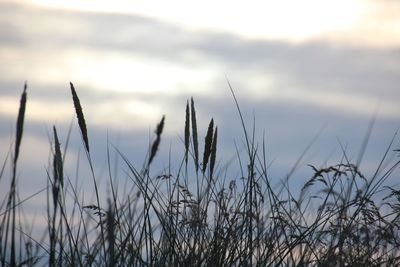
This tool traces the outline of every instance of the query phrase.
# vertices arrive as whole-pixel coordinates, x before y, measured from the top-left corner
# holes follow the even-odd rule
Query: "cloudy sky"
[[[255,117],[257,138],[261,143],[263,132],[266,138],[268,159],[272,164],[270,170],[277,182],[284,177],[316,134],[321,132],[314,145],[303,160],[296,174],[301,180],[307,169],[306,164],[323,165],[325,161],[334,163],[341,159],[341,144],[347,145],[350,158],[356,160],[372,117],[376,114],[376,119],[363,164],[366,172],[372,172],[400,124],[400,2],[388,0],[384,1],[321,1],[315,0],[293,1],[155,1],[23,0],[13,1],[1,0],[0,6],[0,143],[2,147],[0,160],[4,160],[12,141],[19,101],[24,82],[28,81],[28,102],[19,176],[24,186],[21,194],[26,196],[44,188],[51,141],[49,135],[52,125],[56,125],[64,144],[71,121],[74,125],[66,165],[74,170],[77,159],[83,155],[69,90],[69,81],[73,82],[80,96],[89,129],[90,140],[98,173],[103,173],[106,156],[107,137],[139,166],[143,161],[152,131],[162,115],[166,114],[166,129],[157,165],[164,166],[168,163],[168,152],[171,146],[173,155],[182,156],[182,135],[186,100],[193,96],[198,110],[200,134],[204,136],[209,119],[213,116],[219,128],[219,164],[223,167],[235,154],[235,142],[240,146],[243,142],[242,129],[227,82],[227,78],[236,92],[247,124],[251,128]],[[231,167],[235,173],[236,161]]]

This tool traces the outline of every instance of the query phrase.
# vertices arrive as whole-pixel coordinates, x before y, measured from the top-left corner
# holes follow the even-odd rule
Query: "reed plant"
[[[197,116],[193,98],[187,101],[183,114],[184,126],[181,157],[178,165],[157,171],[157,153],[161,147],[163,129],[167,119],[164,115],[156,127],[154,138],[150,144],[148,154],[144,156],[144,164],[140,167],[116,147],[107,142],[107,163],[110,189],[107,195],[102,195],[89,148],[90,138],[80,99],[74,85],[70,83],[72,98],[84,149],[92,177],[96,203],[87,202],[78,186],[72,182],[64,167],[67,145],[63,151],[57,128],[53,126],[52,155],[52,166],[48,168],[45,180],[47,223],[42,240],[35,239],[30,231],[24,228],[23,204],[30,199],[18,198],[17,164],[22,138],[27,98],[27,84],[22,93],[17,121],[14,155],[7,154],[0,173],[0,178],[4,178],[6,167],[11,163],[10,189],[0,206],[0,266],[34,266],[38,265],[63,266],[400,266],[400,189],[387,184],[388,178],[396,174],[400,161],[387,164],[390,154],[397,153],[396,136],[390,141],[372,176],[366,176],[360,168],[361,157],[355,162],[349,159],[347,150],[342,146],[342,156],[335,165],[318,167],[310,164],[311,176],[306,179],[300,190],[291,191],[286,179],[279,183],[269,174],[265,141],[256,141],[255,124],[249,129],[234,91],[228,82],[243,131],[244,153],[237,147],[237,167],[240,177],[231,177],[217,154],[218,124],[212,118],[201,140],[202,132],[198,129]],[[121,169],[127,180],[127,187],[123,194],[118,188],[110,160],[113,155],[121,159]],[[201,148],[203,153],[201,163],[199,157]],[[365,138],[365,147],[369,136],[369,131]],[[69,132],[65,144],[69,143]]]

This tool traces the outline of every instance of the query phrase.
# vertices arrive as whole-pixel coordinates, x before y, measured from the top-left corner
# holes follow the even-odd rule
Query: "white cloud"
[[[304,40],[318,33],[346,28],[354,24],[358,17],[364,13],[364,2],[359,0],[320,1],[316,0],[292,1],[287,0],[281,1],[262,1],[258,0],[244,1],[213,1],[209,0],[203,1],[191,1],[173,0],[169,1],[147,0],[132,1],[128,0],[110,1],[105,0],[96,2],[79,0],[72,1],[61,0],[57,1],[51,0],[21,0],[21,1],[41,6],[77,10],[82,10],[94,12],[107,12],[142,15],[180,25],[192,30],[211,30],[228,32],[251,38],[262,38],[298,41]]]

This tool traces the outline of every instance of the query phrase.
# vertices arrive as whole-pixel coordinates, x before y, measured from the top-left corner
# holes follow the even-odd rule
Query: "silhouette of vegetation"
[[[71,82],[71,92],[88,165],[91,171],[97,203],[84,203],[79,190],[65,173],[64,162],[67,146],[61,148],[62,141],[68,144],[69,134],[66,140],[60,140],[56,127],[53,127],[52,151],[53,155],[52,165],[47,172],[47,226],[42,240],[37,240],[25,226],[22,206],[26,200],[19,199],[16,179],[17,163],[22,137],[25,107],[27,100],[27,85],[23,90],[17,122],[14,155],[7,154],[0,173],[0,179],[5,176],[5,170],[11,157],[12,177],[9,191],[0,207],[0,260],[2,266],[33,266],[38,265],[63,266],[400,266],[400,189],[386,185],[387,180],[399,166],[400,160],[386,165],[389,154],[399,152],[393,148],[395,140],[394,136],[371,177],[367,177],[359,167],[359,161],[351,162],[344,147],[341,160],[336,165],[319,167],[309,164],[313,173],[298,192],[291,192],[284,180],[280,189],[272,186],[266,160],[266,151],[263,139],[261,146],[255,138],[255,134],[245,127],[245,121],[233,90],[229,84],[243,128],[246,149],[244,155],[238,151],[237,168],[241,173],[241,177],[228,177],[224,169],[217,164],[217,143],[218,133],[217,122],[211,119],[202,144],[199,137],[194,100],[188,100],[182,117],[185,121],[182,144],[182,158],[176,172],[171,166],[153,175],[152,168],[162,141],[163,124],[169,122],[164,115],[156,128],[154,139],[142,167],[138,168],[118,149],[107,144],[107,151],[110,191],[106,196],[100,194],[97,177],[93,167],[89,146],[90,136],[76,89]],[[110,158],[113,152],[122,160],[127,180],[125,193],[121,193],[115,185]],[[199,151],[203,146],[203,161],[199,162]],[[99,199],[108,199],[104,204]]]

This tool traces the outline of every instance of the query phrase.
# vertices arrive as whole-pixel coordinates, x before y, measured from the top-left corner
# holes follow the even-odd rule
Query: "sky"
[[[213,117],[219,129],[218,164],[222,167],[235,157],[235,142],[242,149],[244,136],[227,81],[233,86],[249,130],[255,120],[256,138],[260,144],[265,134],[268,160],[271,164],[270,172],[276,184],[284,178],[310,142],[320,133],[314,144],[303,159],[294,177],[295,181],[302,181],[309,175],[307,164],[323,165],[338,162],[342,154],[340,143],[346,146],[351,160],[357,160],[371,119],[376,118],[362,166],[367,173],[373,173],[388,144],[400,125],[400,15],[400,2],[391,0],[339,1],[265,1],[160,1],[20,0],[14,1],[0,0],[0,143],[2,147],[1,161],[5,160],[7,151],[12,144],[19,99],[25,80],[28,84],[28,102],[19,173],[22,199],[46,186],[46,171],[51,153],[51,128],[55,124],[65,145],[71,121],[73,128],[65,168],[73,178],[78,158],[87,169],[70,95],[69,82],[73,82],[80,98],[88,125],[89,137],[98,176],[103,178],[106,159],[107,138],[136,164],[141,166],[155,127],[165,113],[166,125],[157,164],[161,167],[167,166],[169,149],[179,160],[183,151],[182,138],[186,100],[193,96],[196,105],[201,137],[205,134],[209,120]],[[234,176],[238,174],[238,163],[234,160],[230,167]]]

